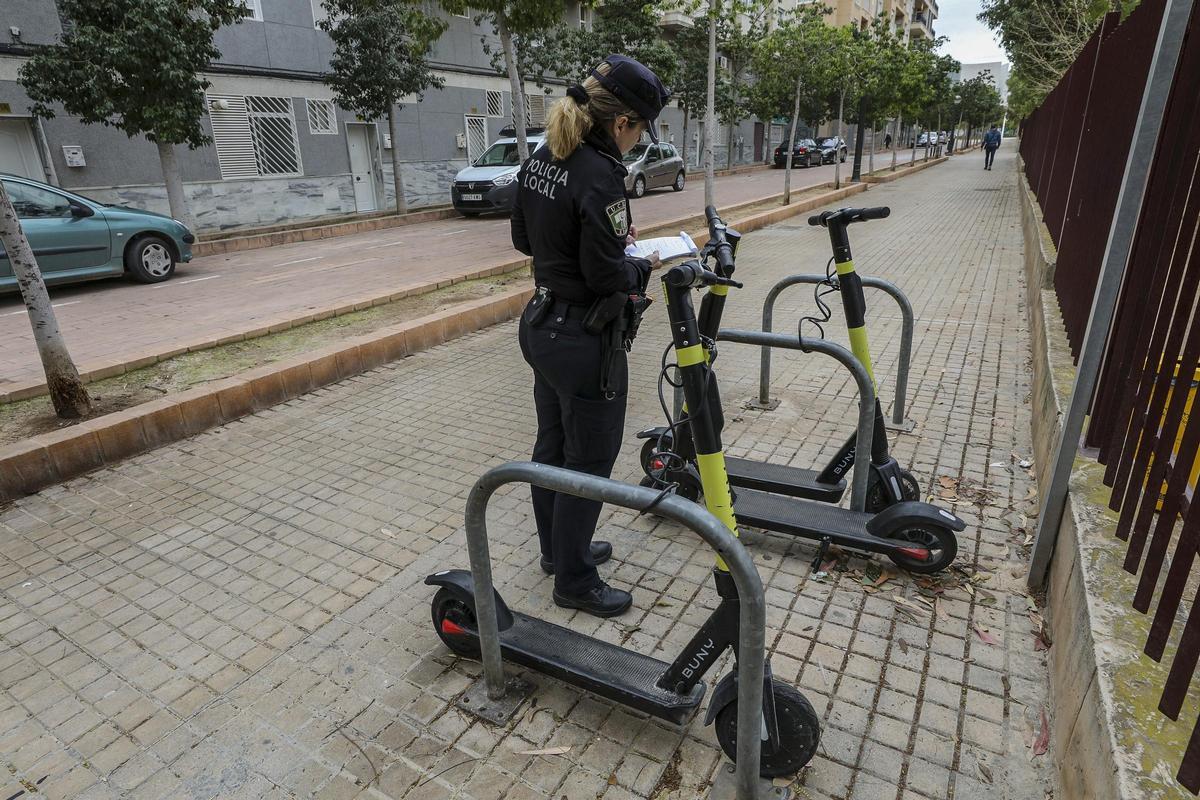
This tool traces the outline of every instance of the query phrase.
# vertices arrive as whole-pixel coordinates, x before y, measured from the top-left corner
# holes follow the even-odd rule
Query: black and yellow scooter
[[[761,529],[811,539],[820,543],[814,566],[821,563],[830,544],[884,555],[909,572],[934,573],[949,567],[958,552],[955,532],[965,530],[965,523],[952,513],[927,503],[903,499],[885,505],[876,513],[854,511],[818,501],[745,486],[749,481],[739,481],[729,469],[730,483],[736,486],[735,507],[739,522]],[[648,485],[677,486],[681,494],[695,498],[704,491],[704,465],[692,415],[686,412],[676,420],[662,403],[671,425],[638,433],[653,448],[642,456]],[[839,274],[852,291],[843,291],[843,298],[859,297],[858,305],[844,299],[856,355],[861,351],[869,364],[860,285],[854,272],[845,227],[854,222],[888,216],[887,208],[873,209],[843,209],[810,218],[810,225],[826,225],[830,230]],[[698,333],[709,364],[714,360],[727,286],[712,285],[702,303]],[[706,252],[720,252],[726,237],[715,210],[710,206],[705,212],[718,223],[710,226],[714,238],[706,247]],[[876,404],[876,441],[884,442],[881,454],[886,456],[886,439],[881,408]],[[732,255],[727,261],[718,260],[718,274],[729,280],[734,266]],[[719,406],[712,416],[719,428],[722,421]],[[716,396],[715,378],[705,391]],[[754,332],[737,332],[743,340],[753,337]],[[775,470],[790,469],[776,465],[763,465]],[[894,485],[897,494],[903,497],[902,487]],[[892,470],[900,470],[888,455]]]
[[[721,602],[673,662],[667,663],[509,609],[496,593],[500,651],[504,660],[514,662],[665,720],[681,724],[695,712],[704,696],[703,676],[727,649],[734,648],[739,638],[739,592],[725,560],[719,556],[712,575]],[[697,449],[697,460],[707,509],[736,535],[737,530],[722,450],[719,399],[692,303],[691,290],[706,287],[721,295],[737,283],[702,267],[698,262],[687,262],[668,269],[661,279],[675,348]],[[764,674],[770,690],[763,693],[760,775],[767,777],[793,775],[813,757],[820,737],[819,718],[805,697],[793,687],[770,678],[769,663]],[[448,570],[428,576],[425,583],[440,587],[432,600],[432,621],[438,636],[452,651],[465,657],[480,658],[481,650],[473,574],[464,570]],[[717,740],[731,760],[737,758],[737,672],[731,672],[715,685],[705,723],[714,723]],[[732,265],[732,253],[727,244],[715,253],[718,263]]]
[[[847,487],[846,479],[856,462],[857,432],[849,437],[823,468],[818,470],[732,457],[726,459],[731,485],[835,504],[840,501]],[[829,231],[837,277],[837,289],[841,295],[852,352],[874,382],[874,376],[865,320],[866,303],[861,279],[856,273],[851,256],[846,227],[854,222],[887,217],[891,209],[889,208],[843,209],[811,217],[808,223],[826,227]],[[868,483],[863,508],[870,513],[877,513],[896,503],[921,499],[921,488],[915,476],[901,467],[891,454],[882,406],[876,397]],[[646,428],[636,435],[645,440],[641,452],[642,469],[649,476],[665,467],[660,449],[678,453],[667,427]],[[706,315],[704,335],[715,339],[720,325],[720,313]],[[690,485],[685,477],[680,490],[682,494],[695,493],[693,480]],[[818,297],[818,304],[829,313]]]

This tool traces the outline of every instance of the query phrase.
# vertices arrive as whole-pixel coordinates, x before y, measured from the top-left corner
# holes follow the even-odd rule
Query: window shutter
[[[214,140],[222,179],[229,179],[255,177],[259,176],[245,98],[241,96],[221,95],[207,95]]]

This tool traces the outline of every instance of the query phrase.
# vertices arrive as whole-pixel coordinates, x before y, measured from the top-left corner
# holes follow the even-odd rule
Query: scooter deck
[[[895,547],[894,542],[879,538],[868,532],[867,524],[873,517],[871,513],[858,512],[835,506],[817,502],[767,493],[750,489],[742,489],[737,492],[734,508],[738,523],[771,531],[818,540],[826,536],[859,549],[875,552],[886,552]]]
[[[840,500],[846,488],[845,479],[835,484],[823,483],[818,480],[820,472],[802,468],[731,457],[726,457],[725,461],[731,485],[794,497],[806,498],[834,504]]]
[[[514,625],[500,633],[503,659],[521,664],[614,701],[677,724],[687,721],[700,705],[706,690],[705,684],[699,681],[686,696],[660,688],[655,684],[670,665],[656,659],[514,611]]]

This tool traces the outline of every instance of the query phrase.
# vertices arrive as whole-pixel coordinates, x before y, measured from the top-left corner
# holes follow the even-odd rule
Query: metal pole
[[[911,431],[914,426],[911,421],[905,419],[907,384],[910,371],[912,347],[915,325],[915,318],[912,306],[906,295],[894,283],[872,276],[861,277],[862,285],[866,288],[876,288],[892,296],[898,304],[902,317],[902,333],[896,380],[896,389],[891,422],[888,427],[895,430]],[[764,302],[763,315],[763,332],[772,332],[774,304],[783,290],[791,285],[806,284],[812,285],[825,282],[826,276],[811,274],[788,276],[776,283],[769,291]],[[778,406],[778,401],[771,401],[769,390],[771,374],[771,348],[763,346],[760,358],[760,374],[758,408],[771,409]]]
[[[764,588],[750,555],[731,530],[703,507],[672,494],[662,498],[659,491],[567,469],[528,462],[511,462],[492,468],[477,480],[467,500],[465,529],[475,588],[476,613],[490,698],[494,674],[498,677],[502,697],[504,681],[500,658],[499,639],[486,531],[486,509],[491,495],[503,484],[518,482],[637,510],[655,514],[682,524],[700,536],[723,558],[737,587],[739,600],[737,761],[736,766],[737,800],[761,800],[759,776],[765,662],[765,636],[766,620]]]
[[[876,398],[874,384],[865,368],[848,349],[836,343],[821,339],[810,339],[784,334],[729,329],[718,331],[717,340],[766,347],[773,347],[825,354],[837,360],[850,371],[859,388],[859,418],[856,436],[855,452],[869,454],[866,458],[855,458],[851,484],[851,509],[857,511],[864,511],[871,463]]]
[[[1045,581],[1062,519],[1073,465],[1086,414],[1091,400],[1135,233],[1153,156],[1152,148],[1136,147],[1130,149],[1110,229],[1099,280],[1096,288],[1068,408],[1063,420],[1044,504],[1040,512],[1028,579],[1030,588],[1040,589]],[[1167,100],[1171,90],[1184,35],[1193,6],[1193,0],[1166,0],[1154,55],[1152,59],[1132,140],[1157,142]]]

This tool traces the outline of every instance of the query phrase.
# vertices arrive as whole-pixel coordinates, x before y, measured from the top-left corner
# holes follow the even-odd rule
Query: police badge
[[[627,201],[623,199],[606,206],[605,211],[615,234],[622,237],[627,235],[629,230],[629,219]]]

